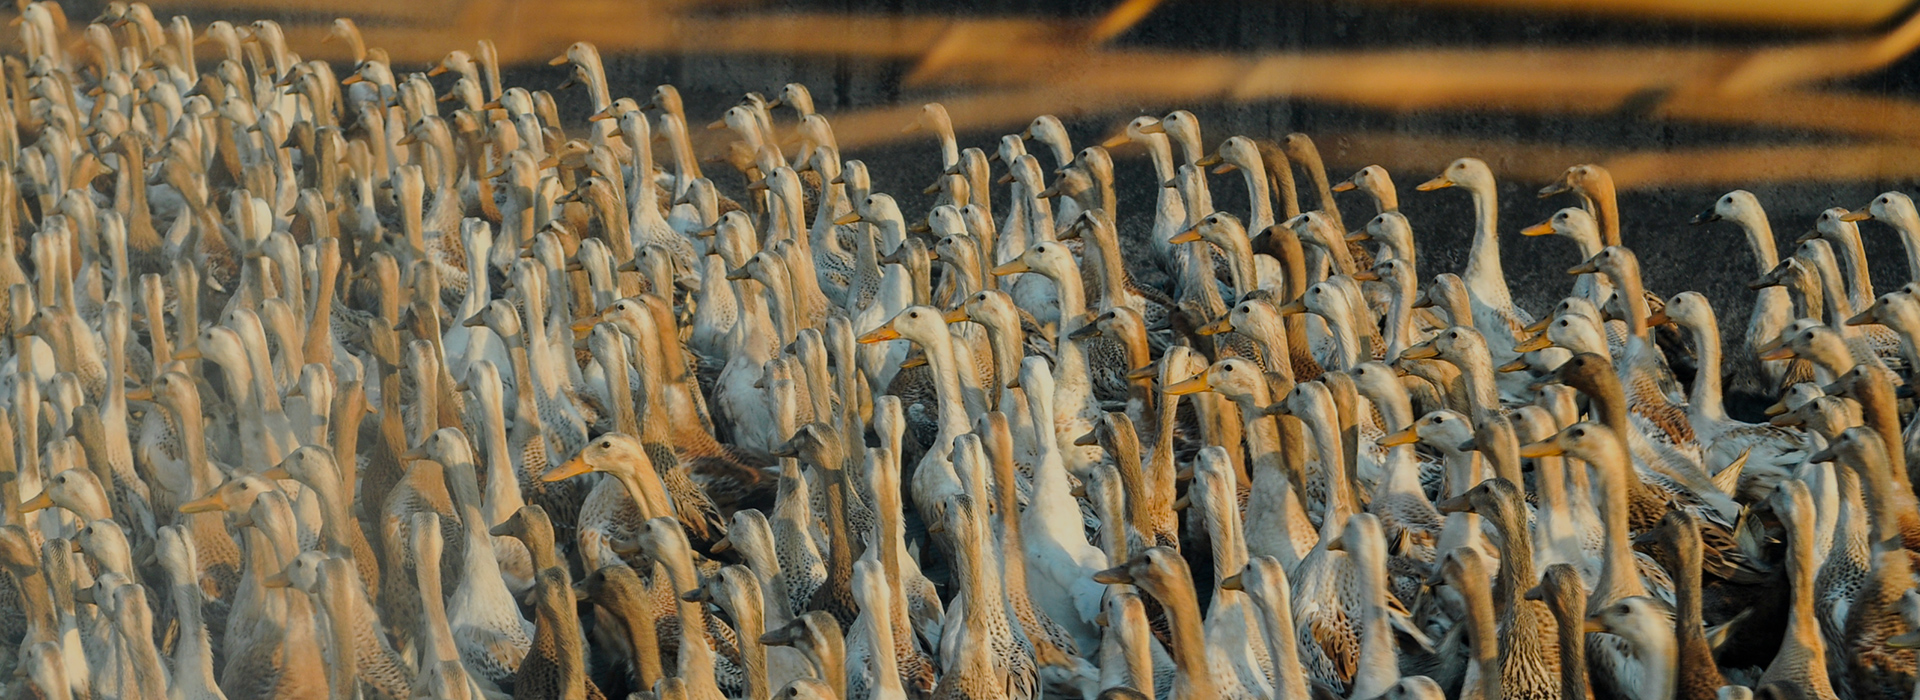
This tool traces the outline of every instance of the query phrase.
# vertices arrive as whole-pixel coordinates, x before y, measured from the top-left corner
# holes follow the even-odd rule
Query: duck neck
[[[1815,609],[1815,600],[1820,594],[1816,587],[1816,580],[1819,563],[1815,559],[1813,529],[1810,519],[1784,519],[1789,532],[1788,575],[1791,587],[1791,606],[1785,641],[1778,658],[1790,658],[1788,645],[1800,647],[1808,666],[1806,673],[1810,680],[1816,680],[1822,684],[1826,681],[1824,646]]]
[[[1868,263],[1857,224],[1842,221],[1837,225],[1837,235],[1832,238],[1840,250],[1836,252],[1842,259],[1846,269],[1846,284],[1851,305],[1856,309],[1865,309],[1872,305],[1876,297],[1869,271]]]
[[[1264,168],[1257,163],[1246,167],[1240,167],[1247,187],[1250,206],[1250,214],[1246,230],[1250,232],[1264,231],[1275,224],[1275,219],[1268,178]]]
[[[1178,580],[1157,586],[1153,593],[1165,612],[1170,629],[1171,645],[1170,651],[1176,668],[1175,697],[1196,699],[1216,697],[1202,627],[1202,620],[1196,594],[1189,578],[1183,576]],[[1179,567],[1183,575],[1186,567]]]
[[[676,178],[676,195],[684,195],[694,180],[704,177],[688,133],[688,129],[682,117],[673,113],[668,113],[661,116],[661,127],[667,138],[675,166]]]
[[[1616,246],[1622,244],[1620,218],[1615,187],[1608,176],[1588,184],[1581,194],[1588,202],[1588,207],[1599,225],[1600,235],[1605,246]]]
[[[1620,451],[1589,462],[1600,480],[1601,516],[1604,535],[1602,567],[1589,604],[1589,613],[1595,613],[1627,597],[1648,595],[1634,563],[1629,532],[1630,471],[1632,467],[1626,460],[1625,441],[1621,440]]]
[[[747,575],[745,585],[753,590],[748,590],[736,585],[726,585],[725,600],[720,601],[734,624],[738,640],[757,640],[766,631],[757,581]],[[739,647],[747,691],[746,697],[755,700],[766,700],[773,696],[767,669],[767,646],[756,643],[742,643]],[[890,643],[885,645],[875,644],[873,658],[893,659],[890,653],[883,653],[893,647]]]
[[[1400,675],[1393,631],[1390,625],[1387,589],[1387,572],[1383,561],[1369,561],[1363,562],[1358,572],[1365,608],[1363,615],[1358,666],[1350,688],[1352,697],[1379,697],[1398,681]],[[1384,548],[1378,542],[1361,545],[1380,549],[1374,556],[1385,556]]]
[[[676,596],[676,606],[682,624],[683,636],[680,645],[680,675],[692,684],[710,685],[714,683],[714,660],[705,625],[700,623],[705,619],[705,613],[700,604],[680,599]],[[683,547],[675,547],[676,551],[666,552],[661,559],[665,565],[675,590],[689,591],[699,587],[699,581],[688,553]],[[695,621],[685,625],[684,621]]]
[[[204,594],[197,581],[174,582],[170,587],[180,635],[176,641],[173,653],[173,681],[184,697],[209,697],[219,686],[213,667],[213,656],[202,613],[202,602]],[[195,695],[196,690],[203,695]]]
[[[1464,581],[1457,591],[1464,600],[1467,611],[1467,619],[1473,662],[1478,666],[1479,678],[1482,684],[1482,698],[1500,698],[1504,696],[1501,690],[1503,671],[1500,659],[1500,642],[1493,602],[1484,581]]]
[[[1510,294],[1501,263],[1497,229],[1498,217],[1497,194],[1491,185],[1472,185],[1469,189],[1475,209],[1476,227],[1466,269],[1462,276],[1470,291],[1472,301],[1489,308],[1504,308],[1510,304]]]
[[[889,594],[880,596],[865,604],[873,606],[869,613],[861,617],[865,620],[873,652],[869,654],[874,685],[872,697],[876,700],[890,700],[907,697],[899,674],[898,661],[894,655],[895,643],[891,611],[893,606]],[[1013,583],[1008,581],[1009,591],[1022,590],[1013,588]],[[769,697],[763,694],[752,696],[758,698]],[[1012,556],[1007,561],[1012,562]]]
[[[922,346],[935,386],[938,409],[939,431],[933,451],[944,454],[950,450],[952,438],[969,431],[949,332],[942,325]]]
[[[614,612],[622,619],[631,653],[632,672],[641,686],[650,688],[665,675],[661,662],[657,628],[659,612],[652,603],[645,601],[646,594],[638,590],[641,586],[638,577],[627,579],[628,574],[622,576],[617,589],[611,592]],[[656,581],[667,575],[656,562],[649,579]],[[609,585],[616,585],[610,578]]]
[[[1697,537],[1672,552],[1678,570],[1673,571],[1675,604],[1674,631],[1676,650],[1676,675],[1698,676],[1717,681],[1711,685],[1715,687],[1724,684],[1704,629],[1701,595],[1702,580],[1701,576],[1702,554]]]
[[[1697,364],[1690,400],[1689,408],[1696,420],[1723,424],[1728,420],[1723,401],[1721,379],[1722,351],[1718,326],[1711,318],[1702,323],[1687,324],[1693,333]]]
[[[1102,287],[1100,291],[1101,310],[1131,305],[1138,295],[1129,287],[1126,277],[1125,262],[1115,233],[1110,226],[1098,225],[1087,227],[1092,252],[1090,264],[1097,265]]]
[[[1910,275],[1910,281],[1920,281],[1920,213],[1911,207],[1888,207],[1887,216],[1881,218],[1894,227],[1900,237],[1907,259]]]

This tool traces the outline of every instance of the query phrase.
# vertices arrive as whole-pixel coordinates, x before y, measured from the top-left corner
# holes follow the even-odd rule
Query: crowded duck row
[[[1540,192],[1571,204],[1520,234],[1568,238],[1574,246],[1503,235],[1494,171],[1471,156],[1453,162],[1409,196],[1471,199],[1473,236],[1464,271],[1420,269],[1419,226],[1400,212],[1396,180],[1376,165],[1335,181],[1306,134],[1206,141],[1193,113],[1136,117],[1106,142],[1077,149],[1054,116],[979,147],[962,147],[942,106],[928,103],[907,128],[937,138],[938,181],[895,182],[846,155],[803,84],[746,96],[705,126],[726,137],[702,149],[674,86],[616,98],[594,45],[577,42],[558,58],[591,111],[562,114],[552,92],[507,85],[488,41],[429,66],[396,66],[343,18],[329,32],[356,60],[346,68],[296,56],[276,23],[161,21],[146,4],[116,2],[82,27],[52,2],[25,2],[0,74],[0,495],[0,662],[8,698],[848,699],[1902,698],[1915,695],[1920,446],[1904,375],[1920,366],[1920,286],[1875,295],[1860,235],[1896,230],[1920,281],[1920,214],[1896,191],[1856,209],[1828,209],[1782,258],[1760,200],[1734,190],[1697,217],[1705,236],[1747,236],[1758,296],[1745,332],[1727,343],[1708,297],[1647,291],[1606,168],[1577,164]],[[1564,298],[1540,315],[1519,307],[1502,271],[1502,244],[1565,260]],[[1776,400],[1762,424],[1730,416],[1722,384]],[[1151,196],[1118,201],[1115,168],[1152,168]],[[934,206],[908,209],[878,186],[926,188]],[[1213,187],[1244,188],[1246,211],[1215,210]]]

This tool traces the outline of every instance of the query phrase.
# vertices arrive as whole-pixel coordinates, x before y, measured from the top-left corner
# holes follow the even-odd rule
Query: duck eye
[[[606,449],[611,448],[611,441],[604,441],[601,444],[602,449]]]

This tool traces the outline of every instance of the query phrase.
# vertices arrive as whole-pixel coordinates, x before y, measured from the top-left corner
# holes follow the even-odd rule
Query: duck
[[[1500,259],[1497,229],[1498,208],[1493,174],[1484,161],[1474,158],[1461,158],[1450,163],[1441,174],[1415,187],[1418,191],[1429,191],[1458,186],[1469,190],[1475,206],[1476,228],[1467,268],[1461,276],[1470,294],[1472,326],[1487,338],[1490,353],[1497,365],[1511,361],[1516,354],[1512,349],[1516,332],[1533,322],[1532,316],[1513,304]],[[1460,318],[1454,320],[1455,325],[1465,325]]]

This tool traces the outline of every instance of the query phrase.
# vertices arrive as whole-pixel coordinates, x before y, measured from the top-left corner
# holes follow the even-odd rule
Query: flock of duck
[[[1920,281],[1920,214],[1902,193],[1823,213],[1784,260],[1757,198],[1734,190],[1694,221],[1728,221],[1747,235],[1759,292],[1745,335],[1726,345],[1707,297],[1646,292],[1604,167],[1577,164],[1540,194],[1580,200],[1522,234],[1566,237],[1578,250],[1524,242],[1569,264],[1571,291],[1541,320],[1514,305],[1503,274],[1494,175],[1483,161],[1462,157],[1416,190],[1465,189],[1477,213],[1465,271],[1425,276],[1392,178],[1376,165],[1335,183],[1306,135],[1227,138],[1208,152],[1191,112],[1136,118],[1111,140],[1075,151],[1060,121],[1045,115],[986,149],[960,147],[943,107],[928,103],[908,127],[937,136],[943,165],[931,210],[909,217],[837,143],[803,85],[747,96],[708,126],[731,137],[719,158],[699,158],[676,89],[615,100],[594,46],[574,43],[561,58],[594,110],[563,119],[550,92],[505,86],[490,42],[404,76],[345,19],[331,25],[357,61],[347,75],[291,53],[277,24],[160,22],[145,4],[118,2],[79,28],[52,2],[23,4],[18,53],[0,67],[0,487],[0,658],[9,698],[853,698],[1905,698],[1915,696],[1920,439],[1902,373],[1920,367],[1920,285],[1874,295],[1859,222],[1897,230]],[[1110,149],[1144,149],[1159,183],[1151,201],[1117,201]],[[1732,419],[1721,399],[1723,379],[1777,398],[1764,425]],[[1334,198],[1361,192],[1378,215],[1349,232]],[[1246,187],[1248,212],[1215,211],[1210,186]],[[724,166],[751,184],[724,194],[701,171]],[[1157,268],[1165,290],[1131,276]]]

